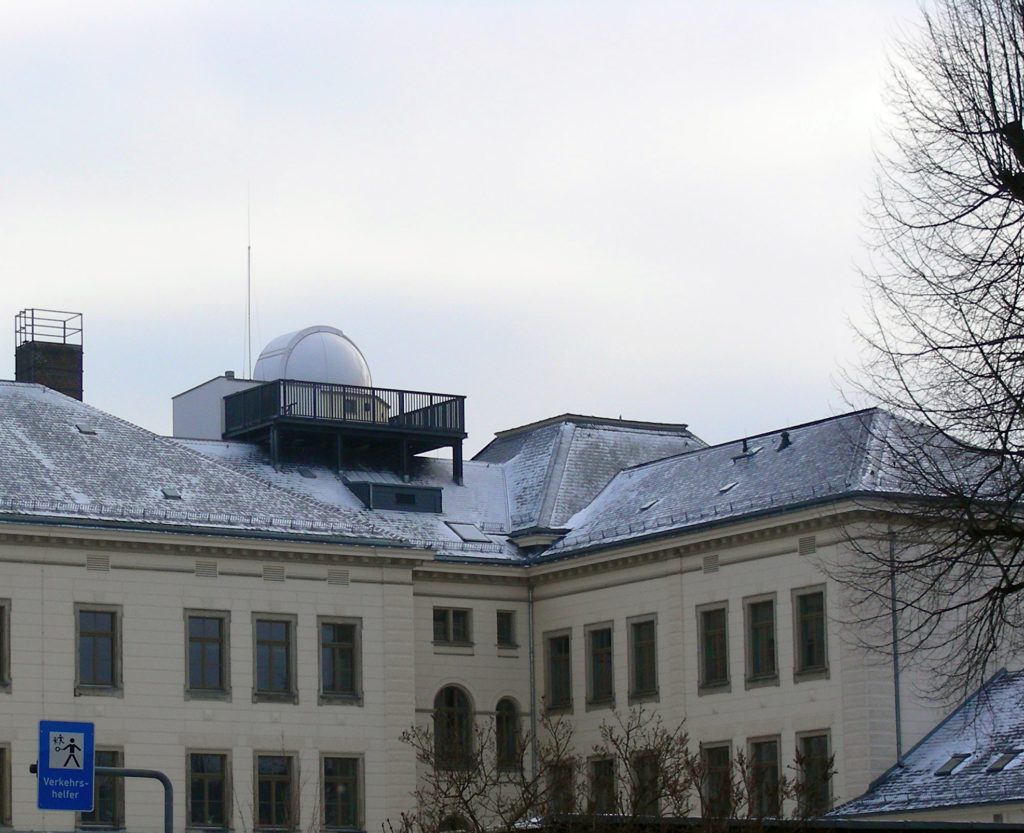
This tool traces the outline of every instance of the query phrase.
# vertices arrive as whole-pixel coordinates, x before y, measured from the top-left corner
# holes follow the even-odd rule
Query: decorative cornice
[[[163,533],[176,540],[161,539],[158,533],[136,533],[116,529],[117,536],[85,535],[78,531],[39,530],[7,529],[0,527],[0,545],[14,545],[38,547],[61,547],[67,549],[113,552],[147,553],[167,555],[208,557],[338,565],[342,564],[380,567],[383,563],[390,566],[410,569],[432,558],[433,553],[413,550],[331,544],[314,544],[296,542],[294,547],[282,548],[279,541],[267,541],[264,547],[253,541],[232,545],[212,539],[198,542],[191,536]]]

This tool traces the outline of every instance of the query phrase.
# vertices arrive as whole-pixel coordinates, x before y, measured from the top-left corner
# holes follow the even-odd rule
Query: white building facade
[[[176,829],[373,830],[408,807],[417,776],[415,756],[399,735],[410,726],[428,723],[437,707],[465,711],[474,719],[512,718],[525,728],[545,709],[572,718],[581,750],[593,746],[602,720],[640,703],[685,726],[704,753],[728,761],[738,753],[773,756],[781,772],[798,756],[836,758],[821,809],[857,796],[895,761],[897,730],[911,746],[942,716],[909,673],[902,682],[899,726],[891,664],[857,649],[842,627],[843,589],[826,576],[821,564],[849,557],[847,539],[872,489],[869,437],[886,417],[871,410],[709,448],[685,427],[566,415],[502,433],[473,460],[462,463],[458,398],[370,388],[368,366],[353,344],[331,328],[313,328],[275,341],[273,379],[213,380],[175,398],[175,438],[159,437],[35,383],[0,383],[0,826],[22,830],[161,829],[162,811],[157,785],[104,779],[92,814],[42,813],[35,808],[36,725],[42,719],[94,722],[99,763],[162,770],[174,783]],[[330,417],[303,414],[324,398],[297,399],[287,380],[330,387]],[[421,456],[431,442],[452,448],[452,461]],[[305,365],[328,355],[329,370]]]

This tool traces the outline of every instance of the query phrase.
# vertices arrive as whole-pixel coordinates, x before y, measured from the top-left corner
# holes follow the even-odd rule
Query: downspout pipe
[[[894,693],[895,730],[897,766],[903,767],[902,721],[901,714],[900,666],[896,585],[896,540],[895,535],[890,529],[889,538],[890,585],[890,616],[891,620]]]
[[[531,776],[535,781],[538,773],[537,698],[535,656],[534,588],[532,581],[529,582],[528,589],[528,609],[527,613],[528,631],[529,696],[530,702]]]

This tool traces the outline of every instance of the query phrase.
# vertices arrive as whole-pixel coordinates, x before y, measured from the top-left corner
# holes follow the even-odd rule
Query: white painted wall
[[[350,566],[349,586],[327,585],[327,565],[287,563],[285,582],[264,581],[258,557],[218,558],[220,576],[206,579],[194,575],[195,556],[121,551],[111,554],[109,573],[85,569],[87,550],[50,547],[7,546],[0,551],[0,597],[11,598],[11,690],[0,694],[0,744],[10,744],[13,763],[12,817],[18,830],[73,830],[75,814],[37,811],[35,778],[27,769],[36,759],[37,720],[54,719],[95,722],[98,746],[123,747],[125,766],[164,770],[174,783],[176,830],[184,830],[186,753],[190,750],[229,750],[234,797],[233,829],[252,830],[253,752],[290,752],[298,756],[303,813],[300,830],[317,829],[319,755],[324,752],[364,757],[366,829],[377,830],[388,815],[407,806],[415,777],[415,760],[397,737],[414,719],[415,650],[412,589],[409,569],[390,566]],[[123,613],[123,693],[119,696],[74,696],[75,636],[74,603],[121,605]],[[185,608],[230,612],[231,701],[185,699]],[[284,613],[296,615],[298,704],[252,703],[253,612]],[[317,619],[321,615],[362,618],[363,705],[318,705]],[[162,801],[159,784],[135,781],[126,786],[127,828],[144,833],[162,830]]]
[[[223,397],[262,384],[263,382],[220,376],[199,385],[172,398],[172,433],[173,437],[218,440],[222,439],[224,426]]]

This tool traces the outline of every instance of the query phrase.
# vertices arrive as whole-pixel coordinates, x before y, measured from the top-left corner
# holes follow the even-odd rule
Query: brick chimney
[[[15,381],[41,384],[78,400],[83,399],[83,374],[82,313],[37,309],[25,309],[17,314],[15,322]]]

